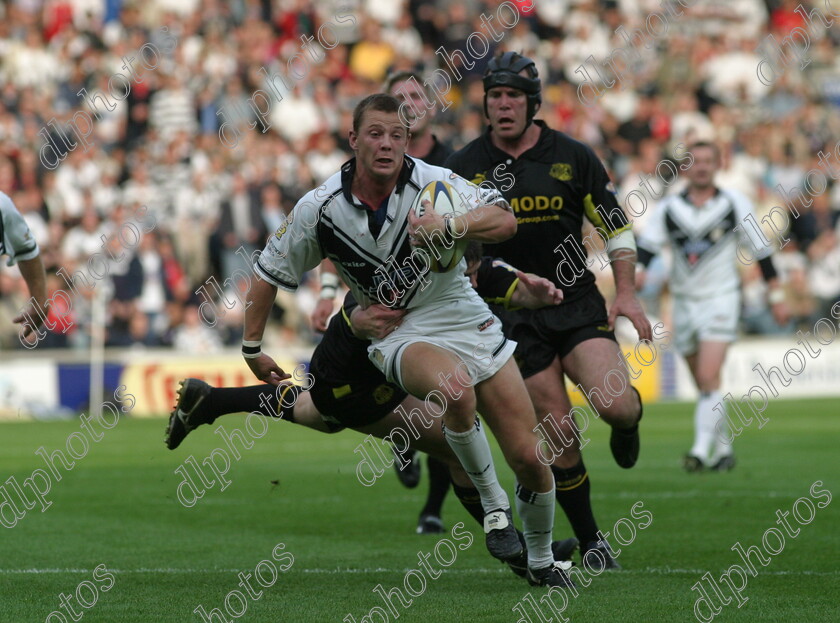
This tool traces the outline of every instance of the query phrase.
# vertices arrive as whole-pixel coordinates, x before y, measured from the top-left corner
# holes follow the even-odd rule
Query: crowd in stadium
[[[797,325],[809,326],[840,298],[840,186],[831,179],[840,172],[840,114],[840,28],[825,28],[795,0],[737,0],[672,3],[666,19],[648,19],[666,11],[652,0],[512,0],[505,16],[499,3],[482,1],[340,0],[313,3],[302,0],[11,0],[0,5],[0,186],[24,215],[42,250],[50,293],[69,289],[65,277],[87,269],[90,255],[112,249],[106,279],[72,290],[72,308],[40,346],[85,348],[91,340],[91,307],[104,290],[108,346],[189,345],[189,350],[211,352],[241,339],[241,305],[225,311],[211,329],[201,304],[217,290],[206,283],[211,277],[233,302],[234,270],[250,272],[243,258],[261,248],[303,192],[327,179],[350,155],[347,136],[354,104],[379,88],[389,71],[410,69],[451,79],[450,107],[437,106],[436,135],[457,149],[483,132],[481,73],[496,49],[518,50],[537,61],[545,95],[540,115],[549,125],[591,145],[605,162],[622,197],[634,189],[646,194],[650,210],[665,185],[671,193],[680,185],[656,177],[657,164],[672,157],[676,145],[698,139],[715,140],[725,155],[719,184],[740,190],[754,202],[759,217],[786,202],[777,189],[802,188],[810,169],[825,171],[826,190],[794,203],[788,244],[775,258]],[[794,327],[776,327],[766,306],[757,265],[745,266],[743,330],[753,333],[791,333]],[[21,348],[11,320],[26,301],[26,287],[14,268],[1,268],[0,281],[0,348]],[[317,300],[318,279],[312,279],[298,294],[280,297],[275,315],[288,334],[314,337],[306,321]],[[796,27],[808,29],[810,44],[802,57],[783,57],[767,37],[780,42]],[[135,248],[114,234],[140,213],[145,236]],[[473,62],[464,51],[471,33],[487,33],[488,54]],[[632,71],[615,71],[602,61],[621,47],[633,61]],[[57,127],[70,121],[87,136],[63,141]],[[600,72],[611,87],[596,86],[601,97],[579,81]],[[772,80],[760,80],[756,70],[763,58],[773,67]],[[659,293],[652,278],[645,293],[656,314]],[[833,171],[820,164],[820,152],[834,154]],[[252,95],[282,89],[282,101]],[[634,43],[622,35],[641,29]],[[647,212],[634,220],[641,231]]]

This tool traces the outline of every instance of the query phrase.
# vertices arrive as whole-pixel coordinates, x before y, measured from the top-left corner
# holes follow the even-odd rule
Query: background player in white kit
[[[30,296],[29,307],[13,319],[13,322],[23,324],[23,330],[19,338],[26,347],[33,348],[38,342],[37,330],[46,319],[47,310],[46,277],[38,246],[27,224],[8,195],[0,191],[0,256],[8,256],[8,265],[11,266],[17,263],[22,276],[28,287]],[[37,333],[34,342],[28,338],[33,333]]]
[[[750,201],[738,191],[716,187],[713,180],[721,164],[719,149],[711,142],[697,142],[687,148],[694,155],[694,164],[685,172],[689,184],[682,193],[668,196],[658,204],[638,242],[640,262],[645,266],[664,245],[671,244],[673,259],[669,282],[674,301],[673,310],[674,342],[678,351],[685,357],[700,394],[694,417],[695,431],[694,444],[683,460],[686,471],[699,471],[707,467],[720,471],[733,469],[735,461],[725,416],[725,404],[720,390],[722,369],[728,347],[736,338],[740,307],[740,279],[738,262],[756,258],[769,288],[768,300],[776,323],[786,324],[789,313],[770,256],[772,249],[754,228],[758,226]]]
[[[401,103],[390,95],[376,94],[363,99],[355,109],[350,144],[356,156],[318,188],[306,194],[294,208],[289,222],[274,233],[255,265],[258,278],[248,295],[242,351],[258,379],[274,384],[289,376],[259,347],[277,286],[294,292],[302,275],[328,256],[363,308],[375,302],[409,310],[402,323],[384,338],[374,341],[370,351],[371,359],[387,378],[421,399],[430,398],[442,406],[445,437],[481,495],[489,550],[500,560],[519,557],[523,550],[513,527],[508,497],[496,478],[489,446],[475,415],[478,407],[495,435],[518,481],[516,500],[527,545],[529,583],[568,587],[572,585],[561,563],[555,564],[550,545],[554,511],[552,473],[537,457],[536,417],[512,355],[515,345],[503,336],[500,324],[474,290],[460,267],[443,274],[431,274],[419,268],[413,247],[433,237],[450,236],[492,242],[503,240],[515,234],[516,221],[498,190],[484,191],[449,171],[404,156],[410,134],[397,113]],[[474,209],[471,213],[447,221],[430,209],[419,219],[410,212],[414,200],[423,185],[445,178]]]

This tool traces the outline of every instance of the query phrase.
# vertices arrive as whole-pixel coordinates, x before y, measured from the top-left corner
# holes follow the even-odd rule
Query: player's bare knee
[[[523,444],[509,450],[506,458],[508,463],[520,482],[528,487],[528,483],[539,482],[546,474],[549,467],[540,460],[537,450],[536,444],[531,445]]]
[[[462,387],[460,393],[446,397],[446,411],[447,423],[452,419],[471,424],[474,419],[476,411],[476,397],[472,387]]]
[[[701,393],[707,393],[718,390],[720,387],[720,379],[718,375],[698,374],[696,381],[698,389]]]
[[[614,400],[612,405],[609,408],[602,410],[601,415],[605,422],[614,427],[621,428],[630,428],[638,422],[642,409],[640,399],[635,391],[628,391],[619,399]]]

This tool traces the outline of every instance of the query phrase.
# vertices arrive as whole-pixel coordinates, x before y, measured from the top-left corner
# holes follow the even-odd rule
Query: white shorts
[[[389,381],[402,386],[401,361],[405,347],[417,342],[424,342],[446,349],[460,358],[474,384],[484,381],[497,373],[512,355],[517,343],[507,339],[503,335],[501,322],[489,309],[485,302],[471,288],[465,297],[436,306],[426,306],[409,311],[399,328],[385,338],[372,344],[368,349],[369,358]]]
[[[735,341],[740,313],[740,290],[734,290],[711,297],[701,299],[674,296],[673,314],[675,334],[675,345],[678,352],[683,355],[689,355],[697,351],[700,341],[731,342]]]

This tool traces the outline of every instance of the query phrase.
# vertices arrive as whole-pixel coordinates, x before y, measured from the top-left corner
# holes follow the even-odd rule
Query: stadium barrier
[[[111,395],[119,385],[125,384],[138,400],[131,415],[143,417],[167,415],[174,405],[178,380],[188,377],[200,378],[216,386],[244,386],[258,384],[236,348],[209,356],[187,355],[163,349],[142,350],[106,350],[104,359],[102,391],[104,396]],[[5,352],[0,365],[0,420],[16,421],[24,418],[51,419],[69,416],[88,409],[90,402],[90,361],[88,352],[38,350],[32,353],[19,351]],[[766,339],[742,339],[731,347],[723,372],[724,392],[739,398],[757,387],[772,399],[840,396],[840,350],[822,347],[818,355],[800,358],[790,351],[802,350],[792,338]],[[697,393],[686,365],[679,355],[669,349],[663,351],[642,373],[634,383],[646,403],[696,400]],[[277,363],[289,372],[302,363],[307,367],[313,348],[297,346],[274,350]],[[570,384],[568,388],[574,405],[584,405],[584,398]],[[624,346],[624,352],[629,353],[632,346]]]
[[[189,377],[199,378],[215,386],[245,386],[259,384],[242,357],[239,349],[229,349],[214,355],[181,354],[168,349],[150,349],[142,351],[118,349],[107,349],[104,358],[102,386],[103,397],[109,396],[122,383],[135,395],[137,401],[132,411],[132,416],[147,417],[168,415],[175,403],[178,380]],[[15,421],[26,418],[47,419],[65,418],[90,409],[91,364],[89,352],[41,350],[31,354],[19,352],[5,354],[0,365],[0,420]],[[313,348],[294,346],[275,350],[275,359],[280,367],[290,372],[301,363],[307,368]]]

